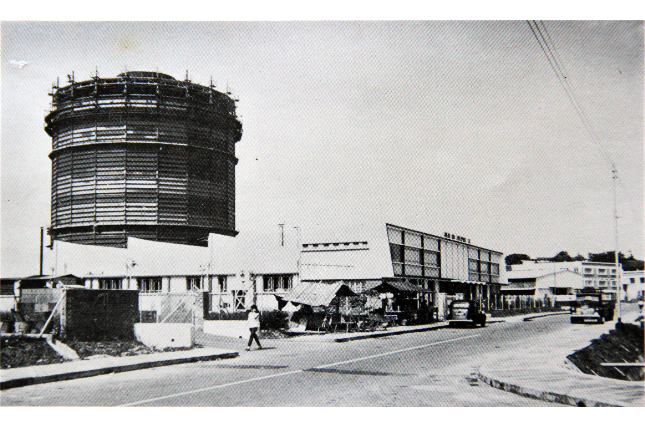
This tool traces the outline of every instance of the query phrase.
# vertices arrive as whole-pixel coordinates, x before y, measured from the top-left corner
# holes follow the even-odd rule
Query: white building
[[[526,295],[538,299],[552,298],[564,301],[572,299],[576,292],[583,283],[583,275],[572,270],[566,269],[560,269],[545,265],[525,270],[514,270],[507,272],[508,285],[502,287],[503,294]]]
[[[188,295],[194,291],[210,292],[210,310],[216,312],[220,310],[232,311],[247,309],[252,303],[255,289],[257,304],[261,309],[276,308],[275,292],[288,291],[298,282],[298,245],[294,233],[283,244],[277,237],[241,233],[237,238],[210,234],[208,247],[201,247],[151,241],[129,237],[127,248],[112,248],[55,241],[53,250],[46,252],[44,266],[50,274],[71,273],[84,279],[87,289],[129,289],[141,291],[140,302],[142,309],[153,309],[160,306],[158,298],[162,295]]]
[[[643,300],[644,296],[645,282],[645,271],[640,270],[638,271],[626,271],[622,272],[621,279],[621,283],[626,294],[626,300]]]
[[[509,280],[535,277],[541,274],[545,275],[549,273],[555,274],[553,282],[557,282],[557,273],[563,271],[567,271],[582,275],[578,278],[570,277],[571,283],[566,285],[562,284],[564,288],[574,288],[574,293],[586,287],[591,287],[603,290],[616,290],[618,281],[620,274],[615,265],[611,263],[592,262],[586,261],[562,262],[554,262],[539,260],[530,260],[517,265],[507,266],[507,275]],[[561,288],[554,284],[553,288]]]

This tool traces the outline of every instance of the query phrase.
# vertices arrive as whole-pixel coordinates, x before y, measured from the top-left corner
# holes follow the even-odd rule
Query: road
[[[448,328],[432,331],[342,343],[319,342],[314,339],[282,340],[263,340],[264,350],[243,351],[234,359],[171,366],[33,386],[2,391],[0,397],[1,406],[324,406],[558,406],[554,404],[526,398],[492,388],[477,380],[473,373],[479,365],[498,356],[527,346],[547,334],[557,335],[558,331],[570,326],[568,315],[542,318],[529,322],[491,324],[484,328]]]

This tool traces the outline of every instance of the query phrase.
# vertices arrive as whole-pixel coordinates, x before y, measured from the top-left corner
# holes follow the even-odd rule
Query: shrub
[[[0,312],[0,321],[5,322],[14,322],[15,320],[11,312],[7,312],[4,311]]]
[[[271,329],[276,330],[282,330],[288,328],[288,321],[289,317],[287,313],[281,311],[275,310],[273,311],[266,311],[261,313],[260,318],[260,322],[262,330],[267,330]]]
[[[242,311],[244,312],[236,312],[231,313],[221,312],[212,312],[207,314],[204,319],[207,320],[246,320],[248,316],[248,312]]]

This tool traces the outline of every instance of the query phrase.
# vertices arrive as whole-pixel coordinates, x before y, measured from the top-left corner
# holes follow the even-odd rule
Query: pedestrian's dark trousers
[[[250,348],[252,344],[253,340],[255,340],[259,348],[260,347],[261,349],[261,345],[257,334],[257,328],[250,328],[250,337],[248,343],[248,347]]]

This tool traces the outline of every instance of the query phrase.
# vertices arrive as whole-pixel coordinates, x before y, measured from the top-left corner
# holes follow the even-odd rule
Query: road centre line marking
[[[396,354],[425,348],[442,344],[470,338],[478,337],[481,335],[473,335],[439,341],[419,346],[358,358],[329,364],[306,369],[302,369],[254,378],[213,386],[200,389],[177,393],[160,397],[148,399],[121,405],[117,405],[117,407],[123,407],[134,406],[177,397],[213,390],[220,388],[224,388],[237,385],[270,379],[278,377],[291,375],[299,373],[303,373],[307,370],[317,369],[321,369],[382,357]]]
[[[239,381],[224,384],[200,389],[184,392],[174,394],[150,399],[139,401],[127,404],[119,405],[116,407],[124,407],[133,406],[146,403],[177,397],[183,396],[216,389],[258,381],[304,372],[303,370],[297,370],[295,371],[287,372],[255,378]]]
[[[481,336],[479,335],[473,335],[441,341],[440,341],[429,344],[403,349],[374,355],[370,356],[362,357],[345,361],[333,363],[312,368],[313,369],[322,369],[355,362],[386,356],[421,349],[428,347],[437,345],[456,341]]]

